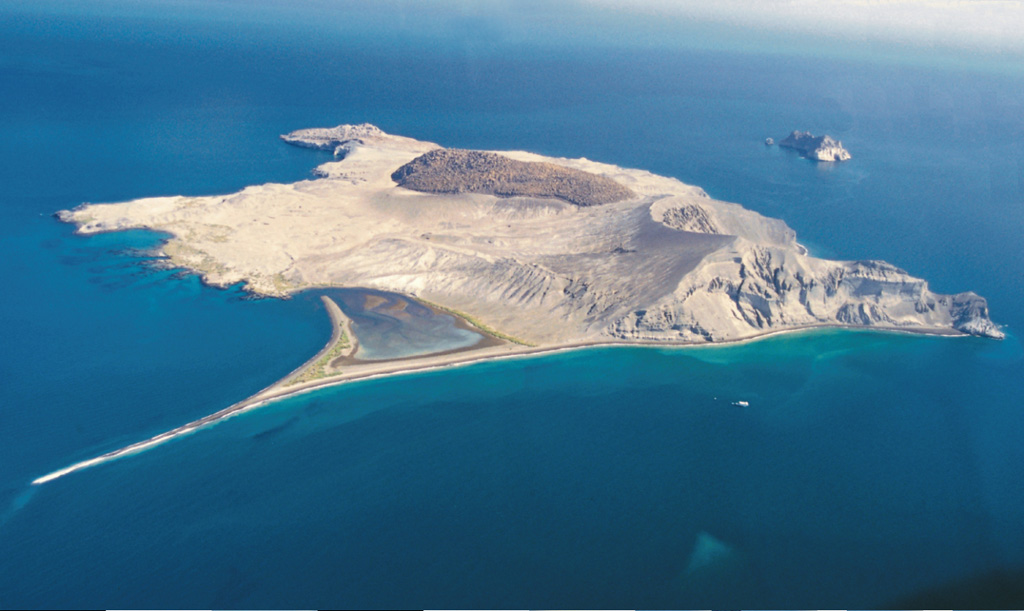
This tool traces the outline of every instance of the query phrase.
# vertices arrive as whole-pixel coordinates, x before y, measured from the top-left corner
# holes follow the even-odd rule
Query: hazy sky
[[[677,0],[580,0],[585,3],[615,10],[661,15],[667,18],[713,22],[747,28],[811,33],[822,36],[994,51],[1024,51],[1024,3],[1019,0]]]
[[[546,42],[601,40],[618,44],[673,44],[679,42],[700,46],[716,37],[746,39],[757,48],[791,44],[796,33],[803,47],[818,45],[826,52],[829,41],[866,47],[910,47],[969,55],[976,52],[1024,54],[1024,0],[307,0],[70,0],[36,0],[26,5],[17,0],[0,0],[0,18],[5,7],[61,12],[101,12],[113,15],[149,14],[274,23],[284,20],[320,28],[359,28],[366,24],[407,30],[412,35],[440,34],[477,38],[484,42],[527,40]]]
[[[807,33],[817,37],[984,51],[1024,52],[1024,0],[557,0],[553,1],[525,0],[380,0],[374,4],[396,11],[456,15],[533,17],[541,29],[545,20],[587,18],[587,12],[613,13],[656,18],[662,26],[669,28],[674,25],[691,26],[703,23],[758,32],[765,35],[773,33]],[[571,35],[570,28],[564,28],[565,34]]]

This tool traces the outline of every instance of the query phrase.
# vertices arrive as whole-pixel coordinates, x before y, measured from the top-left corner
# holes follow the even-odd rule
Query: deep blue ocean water
[[[1016,334],[1024,322],[1024,76],[1011,70],[987,70],[753,50],[741,44],[621,47],[599,42],[507,41],[476,19],[414,38],[408,20],[363,19],[337,24],[330,36],[312,13],[287,22],[231,19],[183,3],[165,11],[127,13],[98,2],[77,9],[0,6],[0,260],[0,607],[284,607],[313,606],[510,607],[887,606],[949,586],[960,592],[994,577],[1017,582],[1024,571],[1024,354]],[[993,318],[1011,333],[1005,342],[842,331],[789,335],[740,346],[675,350],[606,348],[363,382],[285,400],[141,454],[31,488],[34,477],[191,421],[242,399],[291,371],[321,347],[331,327],[314,292],[287,301],[247,299],[241,290],[204,287],[195,277],[155,267],[148,254],[161,237],[145,232],[79,237],[49,215],[84,201],[114,201],[151,195],[225,193],[257,182],[301,180],[328,155],[286,146],[276,136],[297,128],[361,122],[445,145],[585,157],[670,175],[790,224],[818,256],[888,259],[948,293],[971,289],[989,298]],[[838,166],[816,165],[760,143],[798,128],[840,137],[856,157]]]

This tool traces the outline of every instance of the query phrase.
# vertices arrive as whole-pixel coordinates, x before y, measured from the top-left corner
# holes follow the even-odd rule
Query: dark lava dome
[[[592,173],[543,162],[522,162],[494,153],[457,149],[435,149],[398,168],[390,177],[400,186],[413,190],[432,193],[480,193],[508,197],[516,196],[533,197],[554,197],[579,206],[593,206],[621,201],[635,196],[631,190],[609,178]]]

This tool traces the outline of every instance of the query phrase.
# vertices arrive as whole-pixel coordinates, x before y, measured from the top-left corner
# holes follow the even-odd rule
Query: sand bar
[[[615,341],[572,343],[539,347],[518,345],[492,337],[481,345],[416,357],[374,361],[349,360],[343,371],[337,375],[292,385],[285,385],[286,381],[318,359],[315,357],[286,377],[252,396],[219,411],[143,441],[76,463],[33,480],[31,485],[39,485],[75,472],[147,450],[179,437],[190,434],[221,421],[279,400],[355,381],[429,371],[513,358],[523,358],[585,349],[618,347],[705,348],[732,346],[760,340],[779,335],[830,329],[851,329],[842,325],[823,324],[769,331],[743,338],[712,344],[701,342],[629,342]],[[871,327],[870,331],[956,337],[967,337],[962,333],[944,329],[916,329]],[[333,301],[324,297],[330,315],[336,329],[340,328],[338,314],[348,320]],[[335,330],[330,343],[317,356],[322,355],[338,337]],[[475,328],[465,321],[460,321],[467,328]]]

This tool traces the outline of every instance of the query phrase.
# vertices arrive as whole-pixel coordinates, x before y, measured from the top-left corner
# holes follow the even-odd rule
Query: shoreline
[[[354,361],[345,367],[348,371],[324,378],[288,385],[284,384],[308,368],[335,345],[342,329],[341,321],[355,347],[357,340],[351,333],[350,321],[330,298],[321,295],[332,321],[332,338],[320,352],[284,377],[253,395],[216,412],[139,442],[76,463],[34,479],[30,485],[40,485],[78,471],[148,450],[176,438],[188,435],[230,418],[280,400],[348,383],[436,371],[487,362],[543,356],[599,348],[711,348],[743,345],[783,335],[832,329],[855,331],[950,337],[970,337],[970,335],[951,329],[941,329],[886,327],[860,327],[825,323],[773,330],[741,338],[714,342],[614,341],[577,342],[544,346],[523,346],[500,340],[497,345],[475,346],[425,355],[378,361]],[[485,339],[481,343],[500,338],[477,329]],[[468,326],[472,324],[454,315],[455,319]]]
[[[352,321],[344,313],[333,299],[324,295],[320,295],[321,300],[324,305],[331,322],[332,334],[325,346],[313,356],[298,367],[261,392],[264,392],[275,386],[285,387],[296,384],[294,380],[316,365],[324,357],[329,354],[344,337],[348,339],[349,345],[341,355],[327,362],[328,366],[338,359],[346,358],[357,351],[359,345],[357,339],[352,331]]]

